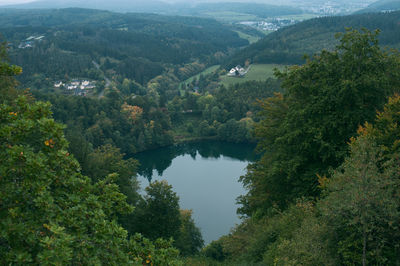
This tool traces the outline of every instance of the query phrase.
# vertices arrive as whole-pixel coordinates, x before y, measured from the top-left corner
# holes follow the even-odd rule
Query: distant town
[[[311,1],[298,2],[297,6],[303,10],[305,14],[309,14],[316,17],[330,16],[339,15],[350,14],[358,10],[365,8],[369,5],[369,2],[360,0],[359,2],[350,2],[347,4],[340,3],[333,1],[327,1],[321,4],[317,4]],[[267,32],[271,32],[276,31],[283,27],[290,26],[305,20],[305,18],[297,18],[280,17],[266,18],[261,20],[247,21],[238,22],[240,24],[250,26],[259,30]]]
[[[43,40],[46,37],[43,35],[35,36],[33,35],[27,38],[18,45],[18,48],[21,49],[31,48],[34,47],[35,43],[35,42],[39,42]]]
[[[266,31],[276,31],[279,29],[283,27],[292,25],[297,23],[301,21],[299,20],[280,18],[271,18],[266,20],[258,21],[245,21],[238,23],[240,24],[256,28],[259,30]]]
[[[72,94],[78,96],[85,96],[88,94],[89,90],[93,89],[96,87],[94,81],[85,80],[73,79],[73,80],[67,83],[63,83],[62,81],[58,81],[54,83],[54,88],[65,89],[68,94]]]

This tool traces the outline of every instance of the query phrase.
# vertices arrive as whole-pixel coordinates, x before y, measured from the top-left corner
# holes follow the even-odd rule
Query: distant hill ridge
[[[169,4],[162,1],[152,0],[115,0],[111,1],[105,0],[88,0],[84,1],[78,0],[40,0],[27,3],[3,6],[2,7],[12,8],[31,9],[38,9],[61,8],[66,8],[75,7],[97,9],[108,10],[112,11],[125,12],[161,12],[167,8],[171,8]]]
[[[398,0],[381,0],[371,4],[366,8],[355,13],[361,13],[380,12],[393,11],[400,10],[400,1]]]
[[[226,61],[224,65],[227,69],[238,64],[243,64],[248,58],[253,63],[299,64],[304,62],[303,56],[306,54],[311,55],[323,49],[332,49],[337,43],[334,37],[336,32],[344,32],[346,27],[359,29],[364,27],[371,30],[380,29],[381,33],[379,37],[381,46],[387,46],[395,48],[400,48],[400,11],[395,12],[362,14],[334,17],[324,17],[308,20],[289,27],[283,28],[267,36],[261,40],[240,51]]]
[[[222,12],[246,14],[262,18],[274,16],[295,15],[302,14],[303,10],[299,8],[289,6],[273,5],[261,3],[227,2],[202,2],[198,3],[188,2],[184,2],[168,3],[164,1],[154,0],[116,0],[112,1],[98,0],[89,0],[85,1],[75,0],[41,0],[32,2],[10,5],[0,5],[0,8],[7,9],[47,9],[84,8],[102,10],[125,13],[129,12],[138,13],[152,13],[168,15],[179,15],[205,17],[212,17],[214,13]]]
[[[222,24],[212,19],[183,16],[169,16],[153,14],[133,13],[118,13],[88,9],[77,8],[24,10],[0,9],[0,40],[5,39],[9,42],[10,48],[9,55],[14,64],[22,66],[24,70],[23,74],[18,77],[23,84],[32,84],[34,80],[38,80],[36,74],[42,74],[53,80],[62,80],[66,75],[70,77],[82,77],[91,76],[97,80],[102,74],[95,67],[91,61],[98,62],[103,72],[108,72],[108,76],[118,75],[144,85],[152,79],[163,73],[173,72],[176,77],[184,79],[199,71],[207,65],[215,64],[229,53],[230,49],[237,49],[248,44],[247,40],[243,39],[228,26]],[[40,37],[41,41],[33,41],[30,39]]]

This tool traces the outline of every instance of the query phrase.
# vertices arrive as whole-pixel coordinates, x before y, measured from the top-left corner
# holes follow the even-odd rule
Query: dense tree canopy
[[[66,151],[67,143],[63,136],[63,127],[51,118],[50,105],[42,103],[31,104],[24,98],[18,98],[14,105],[1,105],[1,119],[0,136],[2,148],[0,153],[1,161],[1,224],[1,254],[2,264],[14,263],[57,264],[97,263],[104,262],[122,264],[128,262],[126,231],[116,223],[114,215],[132,210],[125,200],[125,196],[118,191],[118,187],[114,183],[116,176],[112,175],[94,184],[86,177],[77,172],[79,165]]]
[[[334,52],[324,51],[310,59],[302,66],[295,66],[277,75],[282,79],[283,94],[279,94],[262,102],[263,110],[261,114],[262,121],[256,125],[255,132],[260,141],[258,147],[265,154],[259,162],[251,165],[247,175],[242,178],[243,183],[249,188],[249,193],[240,199],[243,206],[241,212],[249,215],[257,211],[264,213],[274,204],[284,206],[295,199],[304,196],[316,196],[320,193],[317,187],[318,176],[322,177],[329,174],[329,170],[339,166],[348,152],[347,143],[356,132],[359,125],[374,119],[376,110],[381,110],[388,96],[400,89],[400,62],[398,53],[389,54],[380,50],[377,39],[377,32],[373,33],[366,30],[362,33],[349,30],[341,36],[340,43]]]
[[[143,200],[138,206],[139,212],[133,223],[136,225],[136,231],[141,232],[146,236],[152,239],[156,239],[160,237],[167,239],[172,238],[177,239],[179,235],[181,224],[179,205],[179,197],[172,191],[172,187],[165,181],[154,181],[146,189],[146,194]]]
[[[5,98],[0,106],[0,183],[0,255],[0,263],[5,265],[12,264],[22,265],[27,264],[41,265],[92,264],[138,265],[149,264],[177,264],[176,258],[178,251],[171,246],[171,241],[159,239],[153,242],[136,235],[130,239],[127,238],[127,231],[117,223],[118,215],[129,213],[134,208],[126,202],[126,196],[120,192],[117,184],[118,174],[110,173],[113,167],[103,172],[104,176],[96,182],[81,174],[79,164],[67,150],[68,145],[63,132],[64,126],[54,121],[49,103],[35,102],[31,97],[21,96],[13,100]],[[1,57],[0,73],[2,77],[6,77],[12,80],[12,75],[19,73],[21,68],[8,65]],[[7,93],[13,88],[12,84],[2,85],[1,90]],[[125,171],[131,171],[128,166]]]
[[[10,65],[8,60],[6,46],[7,48],[6,42],[1,42],[0,45],[0,103],[6,100],[9,100],[15,98],[17,94],[17,92],[15,89],[16,82],[14,76],[22,73],[22,68],[14,65]]]
[[[324,49],[330,50],[334,50],[337,42],[334,37],[334,32],[342,32],[345,28],[350,27],[359,30],[363,27],[373,30],[378,28],[382,31],[379,37],[381,44],[387,46],[394,48],[400,47],[400,30],[398,26],[400,11],[393,12],[380,12],[364,14],[356,14],[345,16],[328,16],[305,20],[292,26],[284,27],[275,32],[271,33],[261,40],[239,51],[224,63],[225,67],[241,64],[250,59],[254,63],[258,63],[297,64],[304,63],[304,54],[313,54]]]

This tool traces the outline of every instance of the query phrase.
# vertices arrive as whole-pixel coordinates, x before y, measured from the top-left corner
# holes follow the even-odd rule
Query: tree
[[[176,264],[175,258],[177,254],[168,241],[157,240],[154,244],[137,236],[128,241],[127,233],[116,221],[118,215],[132,212],[132,207],[126,203],[126,196],[120,193],[116,184],[117,174],[111,174],[95,183],[79,172],[79,164],[67,151],[67,142],[63,135],[63,126],[55,122],[51,117],[50,104],[41,102],[31,103],[24,97],[19,97],[11,104],[1,104],[0,109],[0,161],[0,234],[0,264],[34,264],[38,265],[91,264],[111,264],[124,265],[137,262],[141,266],[143,261]],[[149,261],[148,254],[154,257]],[[150,253],[143,253],[146,249]]]
[[[140,201],[137,207],[137,214],[133,223],[135,228],[134,230],[141,233],[145,236],[151,239],[163,238],[167,239],[171,238],[178,239],[180,232],[181,223],[179,204],[179,197],[172,190],[172,186],[168,184],[165,180],[161,181],[156,181],[151,183],[146,189],[146,194],[141,202]]]
[[[127,159],[123,158],[124,154],[121,153],[119,149],[109,144],[105,144],[107,145],[101,146],[88,155],[87,167],[82,171],[95,181],[100,180],[112,173],[117,173],[118,177],[117,184],[119,185],[120,189],[127,197],[128,203],[135,204],[138,199],[138,195],[137,191],[140,187],[136,178],[136,173],[139,162],[131,158]]]
[[[181,255],[186,256],[194,255],[199,252],[200,248],[202,248],[204,244],[200,230],[196,226],[192,217],[192,210],[180,210],[181,218],[181,224],[180,233],[174,245],[180,250]]]
[[[365,30],[361,33],[356,31],[348,30],[341,37],[340,43],[333,52],[322,51],[320,55],[316,55],[303,66],[295,66],[282,73],[276,73],[282,81],[283,93],[262,102],[261,121],[255,127],[256,136],[260,140],[258,148],[265,153],[260,161],[250,166],[248,172],[241,180],[250,192],[239,199],[242,204],[241,213],[249,215],[258,212],[265,214],[267,209],[275,203],[284,208],[295,199],[303,196],[314,197],[319,195],[317,176],[329,176],[330,170],[339,166],[348,153],[347,141],[355,134],[359,125],[374,119],[376,110],[381,110],[389,95],[400,89],[400,57],[398,53],[390,54],[382,51],[378,45],[377,34]]]
[[[381,157],[380,150],[369,136],[362,135],[351,143],[351,155],[338,170],[326,186],[327,196],[319,203],[319,207],[338,237],[337,244],[337,251],[340,256],[340,260],[346,264],[360,264],[364,265],[371,264],[392,264],[398,259],[399,245],[400,235],[396,232],[400,225],[400,207],[398,193],[399,184],[397,163],[389,165],[380,169],[379,162]]]
[[[11,105],[2,105],[0,109],[0,142],[2,146],[0,157],[2,163],[0,168],[1,200],[0,218],[2,264],[14,263],[57,264],[83,264],[100,262],[121,263],[128,261],[129,257],[125,252],[126,242],[126,231],[115,222],[115,214],[128,212],[132,210],[125,200],[125,196],[118,191],[118,187],[114,183],[115,175],[111,175],[95,184],[78,172],[79,164],[67,153],[67,143],[63,135],[63,126],[51,119],[50,105],[43,103],[29,103],[24,97],[20,97]]]
[[[347,265],[395,265],[399,263],[400,235],[398,231],[400,224],[399,177],[398,150],[394,149],[400,134],[398,130],[398,110],[400,110],[400,100],[399,95],[389,98],[389,103],[385,105],[384,111],[379,114],[374,125],[367,123],[364,127],[360,127],[358,131],[359,136],[350,140],[350,153],[341,166],[336,170],[330,179],[320,177],[320,185],[323,189],[322,198],[317,202],[315,215],[311,216],[304,221],[292,238],[284,241],[274,255],[281,260],[310,265],[321,264],[321,259],[326,261],[322,263],[327,265],[327,258],[333,264],[341,263]],[[314,252],[317,247],[320,251]],[[321,258],[320,254],[325,254]]]
[[[22,73],[22,68],[14,65],[10,65],[8,60],[6,47],[7,47],[6,42],[1,42],[0,45],[0,103],[10,100],[15,99],[16,95],[18,94],[15,88],[16,82],[14,76],[18,75]]]

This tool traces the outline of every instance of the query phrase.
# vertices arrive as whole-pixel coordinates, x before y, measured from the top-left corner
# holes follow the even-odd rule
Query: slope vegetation
[[[303,56],[306,54],[313,54],[318,51],[325,49],[331,50],[337,43],[332,33],[344,31],[346,27],[358,29],[364,27],[371,30],[380,29],[381,33],[379,39],[382,46],[388,46],[397,48],[400,47],[400,12],[391,12],[389,13],[363,14],[338,17],[325,17],[308,20],[298,24],[281,29],[267,36],[260,41],[240,51],[229,60],[225,62],[225,67],[227,68],[237,64],[242,64],[248,59],[255,63],[298,64],[304,62]]]

